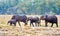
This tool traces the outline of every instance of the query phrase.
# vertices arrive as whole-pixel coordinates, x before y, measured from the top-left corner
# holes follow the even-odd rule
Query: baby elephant
[[[7,22],[10,23],[10,26],[12,26],[13,23],[15,27],[16,25],[16,21],[17,23],[16,19],[12,19]]]

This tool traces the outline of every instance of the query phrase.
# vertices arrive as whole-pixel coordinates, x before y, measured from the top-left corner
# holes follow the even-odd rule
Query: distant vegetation
[[[39,15],[47,13],[48,14],[58,14],[59,16],[60,12],[60,0],[0,0],[0,14],[29,14],[27,15],[31,14],[29,15],[34,14],[38,15],[37,14]]]

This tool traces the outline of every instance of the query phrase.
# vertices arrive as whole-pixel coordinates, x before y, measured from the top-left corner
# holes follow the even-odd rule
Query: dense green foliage
[[[39,15],[47,13],[48,14],[58,14],[59,16],[60,12],[60,0],[9,0],[11,1],[7,0],[3,1],[5,2],[1,1],[0,4],[0,14],[36,14],[37,15],[38,14]]]

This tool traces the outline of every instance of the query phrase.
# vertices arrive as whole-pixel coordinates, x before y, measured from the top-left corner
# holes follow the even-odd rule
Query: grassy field
[[[51,23],[48,23],[48,27],[45,27],[45,25],[44,21],[41,22],[41,26],[39,27],[30,27],[29,22],[28,23],[27,27],[26,25],[25,27],[23,22],[21,22],[21,28],[18,24],[18,22],[16,27],[15,28],[13,24],[13,26],[8,25],[10,24],[7,25],[7,21],[11,19],[10,18],[13,16],[11,15],[0,15],[0,36],[60,36],[60,15],[57,15],[58,19],[58,23],[59,27],[56,27],[55,23],[53,27],[49,27],[51,26]],[[28,17],[31,16],[35,17],[36,16],[41,17],[38,15],[27,15]]]

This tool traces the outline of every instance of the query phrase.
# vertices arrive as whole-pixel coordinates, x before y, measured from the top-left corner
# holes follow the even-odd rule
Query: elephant
[[[13,15],[11,19],[16,19],[16,20],[21,27],[20,22],[24,22],[26,27],[27,23],[27,16],[25,15]]]
[[[47,23],[52,23],[51,28],[55,22],[57,28],[58,26],[58,21],[57,16],[53,15],[42,15],[40,18],[40,20],[45,20],[45,25],[47,28]]]
[[[12,26],[13,23],[15,27],[16,26],[16,22],[18,22],[14,19],[12,19],[7,22],[10,23],[10,26]]]
[[[34,24],[35,22],[36,27],[38,25],[39,27],[40,21],[38,17],[28,17],[28,20],[26,21],[30,21],[30,26],[33,25],[34,26],[33,22]]]

